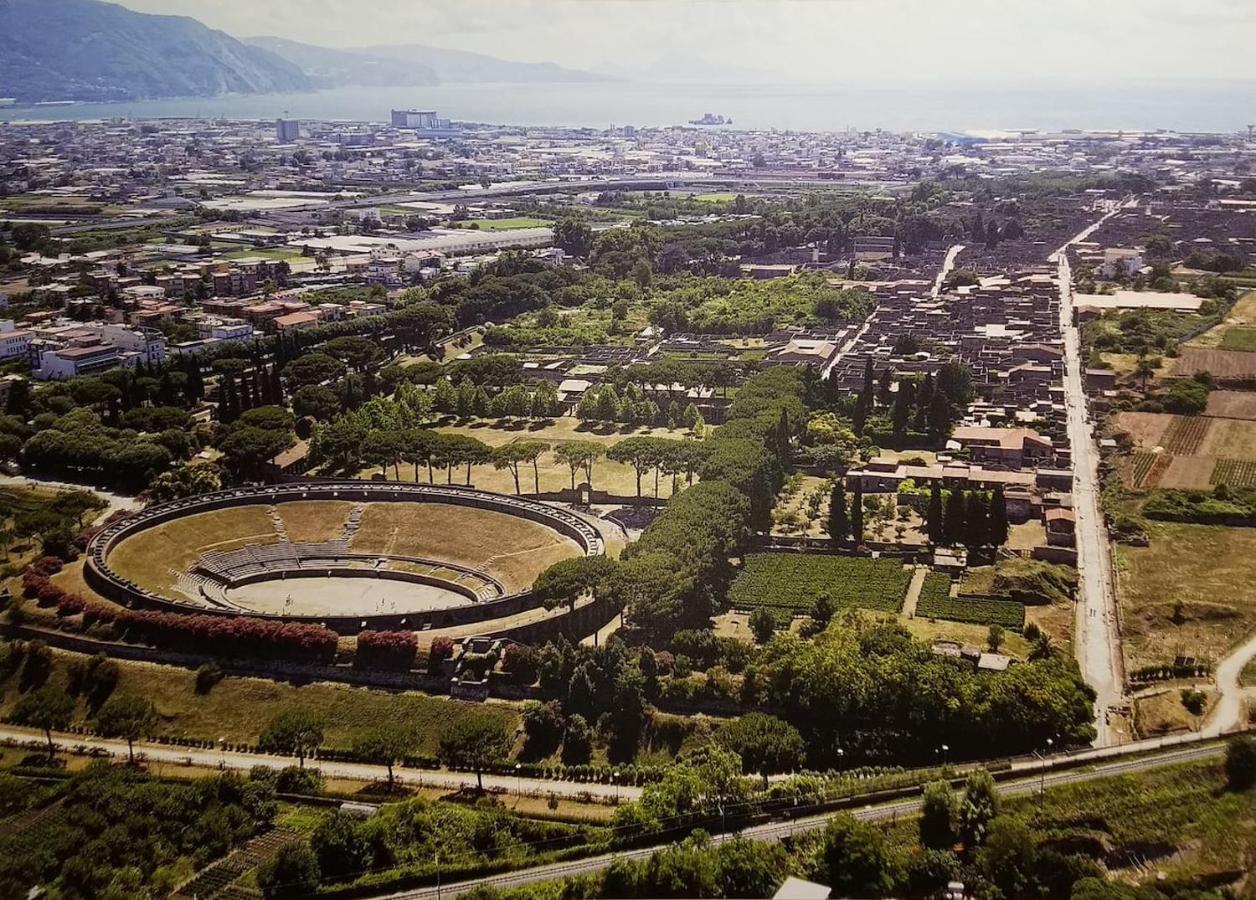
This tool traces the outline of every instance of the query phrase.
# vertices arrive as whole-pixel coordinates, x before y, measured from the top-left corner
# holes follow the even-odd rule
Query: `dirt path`
[[[1201,731],[1206,735],[1218,735],[1233,728],[1244,725],[1244,701],[1246,692],[1240,682],[1242,672],[1249,661],[1256,657],[1256,632],[1220,662],[1215,671],[1215,679],[1220,697],[1211,712],[1207,723]]]
[[[902,609],[902,614],[907,617],[914,617],[925,578],[929,570],[925,567],[917,566],[914,570],[906,595]]]

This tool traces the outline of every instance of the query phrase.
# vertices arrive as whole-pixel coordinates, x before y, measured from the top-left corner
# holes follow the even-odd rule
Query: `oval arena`
[[[363,629],[424,630],[503,618],[536,606],[529,589],[539,573],[561,559],[605,552],[599,531],[576,514],[532,500],[449,485],[346,481],[290,484],[227,490],[155,506],[103,529],[90,543],[84,573],[88,585],[107,598],[130,607],[225,616],[248,616],[320,623],[342,634],[355,634]]]

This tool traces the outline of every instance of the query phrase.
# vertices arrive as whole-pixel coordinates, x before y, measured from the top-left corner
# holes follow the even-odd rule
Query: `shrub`
[[[317,769],[294,766],[287,766],[280,770],[275,777],[275,787],[277,791],[284,793],[308,795],[317,795],[322,792],[324,781],[323,777]]]
[[[1235,790],[1246,790],[1256,784],[1256,740],[1248,734],[1232,739],[1227,746],[1225,765],[1228,786]]]
[[[510,679],[513,683],[521,685],[531,685],[536,681],[539,671],[539,655],[535,649],[529,646],[520,644],[511,644],[506,647],[503,660],[503,669],[510,675]]]
[[[437,673],[444,662],[452,657],[454,646],[453,642],[450,638],[441,636],[434,639],[429,647],[428,674]]]
[[[221,667],[213,661],[202,665],[197,669],[195,683],[195,692],[201,695],[208,694],[212,688],[222,680],[224,673]]]
[[[766,643],[772,636],[776,628],[776,617],[774,612],[766,606],[755,607],[750,614],[748,624],[756,640],[760,643]]]
[[[355,656],[355,666],[402,671],[407,671],[413,667],[417,645],[417,639],[412,631],[374,631],[369,630],[359,633],[357,640],[357,652]]]

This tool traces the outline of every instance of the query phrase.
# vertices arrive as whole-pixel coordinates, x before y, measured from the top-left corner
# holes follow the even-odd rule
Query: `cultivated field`
[[[579,547],[575,542],[540,524],[502,513],[465,507],[431,503],[385,503],[366,504],[359,530],[351,542],[351,549],[358,552],[395,554],[435,559],[479,569],[499,579],[509,592],[527,589],[541,571],[559,560],[579,555]]]
[[[1129,433],[1134,440],[1135,451],[1124,463],[1123,473],[1127,484],[1135,488],[1207,489],[1220,481],[1236,485],[1243,484],[1243,473],[1249,464],[1256,464],[1256,422],[1241,418],[1187,417],[1153,413],[1121,412],[1114,417],[1117,427]],[[1215,392],[1227,395],[1218,401],[1219,407],[1237,409],[1242,405],[1256,399],[1256,395],[1237,392]]]
[[[1112,417],[1117,428],[1129,433],[1138,449],[1151,450],[1162,445],[1163,436],[1173,421],[1175,417],[1169,414],[1137,412],[1119,412]]]
[[[1256,420],[1256,393],[1240,391],[1217,390],[1210,393],[1205,415],[1209,417],[1249,420]]]
[[[1204,349],[1188,346],[1182,348],[1174,370],[1176,375],[1188,377],[1201,372],[1208,372],[1219,381],[1249,381],[1256,380],[1256,354],[1241,351]]]
[[[778,610],[783,614],[809,612],[818,594],[827,592],[837,607],[856,607],[880,611],[896,611],[901,607],[912,573],[895,560],[844,557],[812,554],[763,553],[748,555],[742,570],[732,584],[729,595],[731,604],[740,610],[763,606]]]
[[[1175,417],[1161,438],[1165,450],[1176,455],[1191,455],[1196,453],[1203,444],[1208,434],[1210,421],[1202,417]]]
[[[280,539],[268,514],[268,507],[258,504],[191,515],[144,531],[121,542],[109,555],[108,564],[118,574],[158,594],[173,596],[179,573],[188,569],[202,553],[208,550],[230,551],[247,545],[277,543]]]
[[[1152,522],[1149,547],[1117,546],[1116,551],[1125,652],[1129,671],[1170,662],[1179,655],[1218,659],[1256,627],[1256,529]]]
[[[939,573],[930,573],[925,578],[917,605],[916,616],[927,618],[938,618],[983,625],[997,624],[1003,627],[1019,631],[1024,624],[1025,608],[1023,604],[1012,600],[968,599],[951,596],[951,578]]]
[[[1224,484],[1230,487],[1251,487],[1256,486],[1256,460],[1218,459],[1213,470],[1210,483],[1213,485]]]

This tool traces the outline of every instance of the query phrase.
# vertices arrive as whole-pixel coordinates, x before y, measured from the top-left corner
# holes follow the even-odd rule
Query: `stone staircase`
[[[365,509],[365,504],[358,503],[353,506],[342,529],[340,540],[344,541],[346,545],[351,541],[358,531],[361,523],[361,519]]]
[[[274,526],[276,532],[283,543],[290,543],[290,539],[282,518],[275,506],[267,506],[268,514]]]

